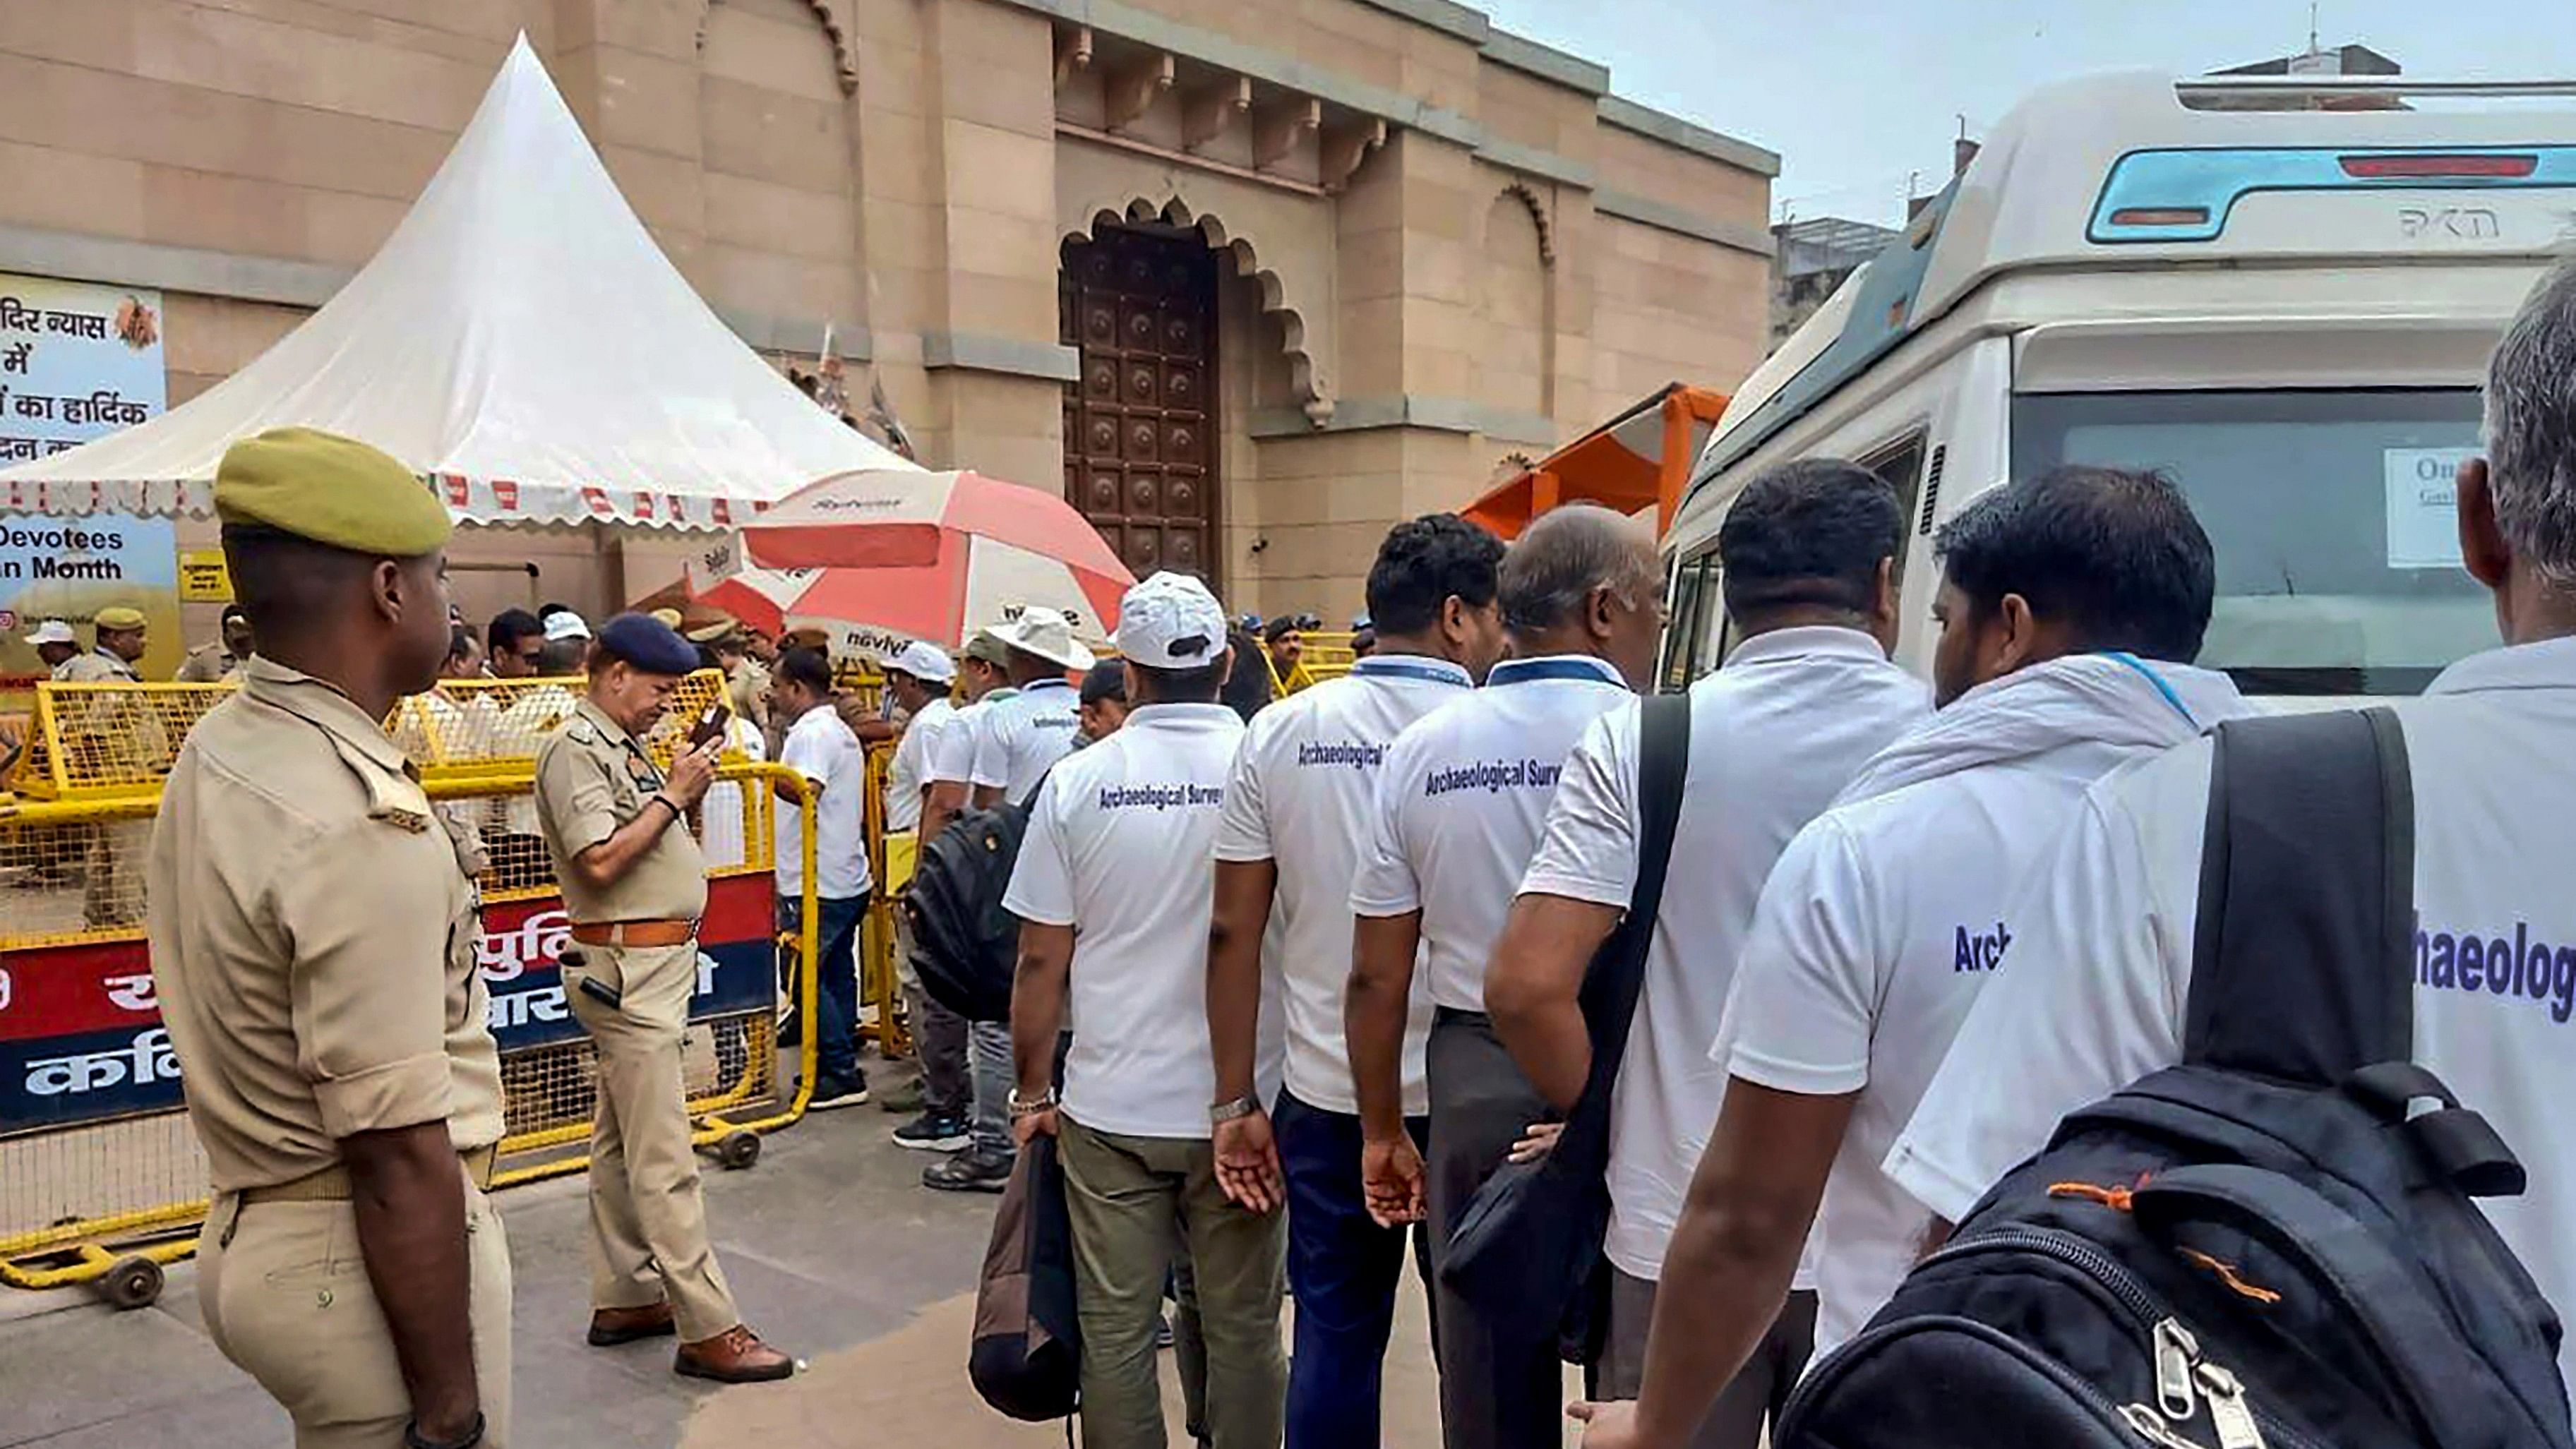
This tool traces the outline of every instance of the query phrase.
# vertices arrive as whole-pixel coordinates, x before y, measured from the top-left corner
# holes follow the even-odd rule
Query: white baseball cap
[[[917,640],[909,643],[886,664],[887,669],[901,672],[928,683],[947,683],[954,680],[956,666],[946,651],[925,641]]]
[[[556,613],[547,620],[543,637],[550,642],[574,639],[589,640],[594,635],[584,619],[576,613],[567,610]]]
[[[49,619],[41,622],[35,630],[24,638],[32,646],[41,646],[51,644],[77,644],[77,639],[68,622],[57,619]]]
[[[1195,669],[1213,664],[1227,646],[1226,620],[1218,600],[1197,577],[1165,571],[1156,573],[1128,589],[1121,602],[1116,644],[1123,657],[1148,668]]]
[[[1096,661],[1095,655],[1073,637],[1071,621],[1060,611],[1049,607],[1029,606],[1016,617],[985,630],[1006,645],[1074,671],[1088,670]]]

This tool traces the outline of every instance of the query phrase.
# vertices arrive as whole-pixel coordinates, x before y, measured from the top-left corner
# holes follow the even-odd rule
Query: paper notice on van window
[[[2384,449],[2387,567],[2400,570],[2459,569],[2462,565],[2455,508],[2457,470],[2463,462],[2480,454],[2477,448]]]

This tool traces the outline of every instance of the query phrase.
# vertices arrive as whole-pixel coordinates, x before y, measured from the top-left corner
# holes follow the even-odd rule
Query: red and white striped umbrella
[[[740,531],[747,568],[701,593],[706,602],[764,626],[823,626],[856,652],[881,653],[912,638],[960,649],[973,632],[1033,605],[1063,610],[1087,642],[1102,644],[1132,575],[1082,516],[1055,494],[966,472],[932,474],[890,471],[852,472],[818,481],[777,504]]]

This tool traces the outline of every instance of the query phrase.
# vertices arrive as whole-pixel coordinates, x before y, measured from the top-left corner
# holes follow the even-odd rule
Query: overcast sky
[[[2184,75],[2291,54],[2307,44],[2309,0],[1471,0],[1500,26],[1610,66],[1616,92],[1779,151],[1785,166],[1772,194],[1800,216],[1837,215],[1887,224],[1901,218],[1910,170],[1926,192],[1944,184],[1959,115],[1978,136],[2035,85],[2067,74],[2144,66]],[[2397,59],[2411,75],[2576,79],[2576,0],[2322,0],[2319,27],[2322,44],[2362,43]]]

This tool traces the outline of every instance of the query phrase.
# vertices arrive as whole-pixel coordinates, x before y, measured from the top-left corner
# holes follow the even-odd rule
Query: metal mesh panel
[[[475,679],[446,681],[431,692],[404,700],[387,723],[388,731],[428,776],[443,772],[483,774],[531,765],[546,738],[568,718],[582,699],[586,680],[574,677],[526,679]],[[704,669],[682,678],[671,694],[663,719],[645,741],[648,751],[665,765],[708,707],[727,697],[722,673]]]
[[[165,776],[189,728],[233,691],[229,685],[127,684],[72,684],[47,682],[37,689],[33,729],[15,779],[18,792],[37,798],[87,798],[154,790]]]
[[[1357,659],[1350,644],[1354,635],[1344,632],[1309,631],[1302,634],[1303,646],[1302,661],[1308,672],[1318,681],[1347,675]]]

